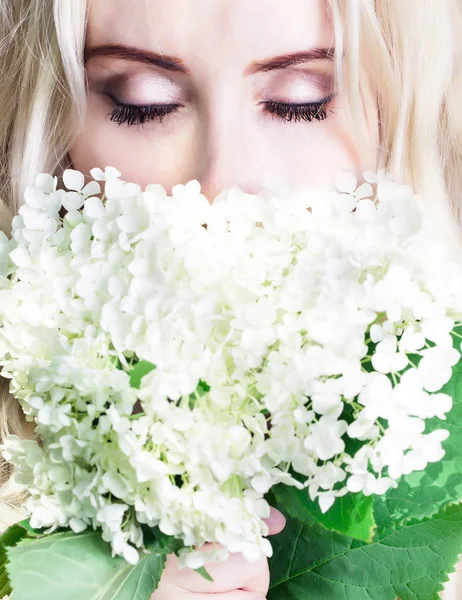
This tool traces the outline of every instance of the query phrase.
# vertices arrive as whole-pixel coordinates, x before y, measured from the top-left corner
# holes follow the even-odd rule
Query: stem
[[[128,417],[128,419],[132,421],[132,420],[136,420],[146,415],[146,413],[145,412],[141,412],[139,413],[133,414]]]

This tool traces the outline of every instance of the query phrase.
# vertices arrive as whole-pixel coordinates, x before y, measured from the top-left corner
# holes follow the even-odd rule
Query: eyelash
[[[109,115],[111,121],[117,123],[119,126],[126,123],[130,126],[141,125],[150,121],[157,119],[161,122],[165,116],[177,111],[182,106],[178,104],[140,106],[121,103],[114,96],[110,95],[109,96],[116,106]],[[311,122],[313,119],[321,121],[327,118],[327,106],[333,98],[333,94],[320,101],[302,104],[295,104],[270,101],[261,102],[265,105],[267,112],[286,122],[295,122],[306,121]]]
[[[266,101],[262,103],[265,104],[267,112],[274,115],[278,118],[288,122],[294,121],[295,122],[306,121],[311,122],[313,119],[321,121],[327,118],[327,106],[333,98],[333,94],[320,101],[302,104],[298,104],[284,103],[272,101]]]
[[[110,116],[110,120],[118,124],[119,126],[126,123],[130,126],[136,125],[140,125],[158,118],[162,122],[163,118],[169,114],[178,111],[181,105],[177,104],[139,106],[120,103],[115,97],[109,96],[114,103],[115,107],[112,112],[106,116]]]

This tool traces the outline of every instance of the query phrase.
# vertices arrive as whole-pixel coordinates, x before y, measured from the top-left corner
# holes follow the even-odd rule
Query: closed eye
[[[122,103],[114,96],[108,93],[108,95],[115,105],[113,110],[107,115],[111,120],[119,125],[126,123],[130,126],[138,125],[142,125],[148,122],[156,120],[162,121],[165,117],[179,110],[183,106],[180,104],[169,104],[137,105]],[[305,121],[310,122],[314,120],[320,121],[327,118],[327,108],[334,96],[331,95],[319,101],[307,103],[299,104],[271,101],[266,101],[262,102],[266,112],[285,122],[296,122]]]
[[[278,118],[289,122],[293,121],[295,122],[306,121],[310,122],[314,120],[323,120],[327,118],[327,110],[328,104],[333,100],[333,95],[330,95],[322,100],[314,102],[298,104],[277,102],[273,101],[264,101],[265,110]]]
[[[115,106],[111,113],[108,114],[110,120],[120,125],[126,123],[130,126],[143,124],[158,119],[161,123],[164,117],[178,110],[181,106],[180,104],[136,105],[128,104],[120,102],[115,96],[108,94]]]

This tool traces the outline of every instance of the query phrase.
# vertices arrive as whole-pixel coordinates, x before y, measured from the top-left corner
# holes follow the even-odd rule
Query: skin
[[[249,193],[282,192],[307,184],[322,185],[330,182],[336,172],[343,170],[359,173],[368,168],[375,168],[378,122],[377,114],[365,116],[371,143],[370,162],[362,165],[346,117],[347,101],[343,90],[335,88],[333,59],[306,60],[278,69],[257,71],[255,64],[279,56],[319,48],[333,48],[334,33],[325,0],[151,0],[89,0],[89,15],[86,45],[86,64],[88,103],[85,120],[70,150],[72,166],[87,174],[94,167],[114,166],[122,172],[123,179],[141,184],[161,183],[170,194],[172,185],[198,179],[202,186],[202,192],[212,201],[219,192],[234,185]],[[228,563],[211,563],[207,567],[215,583],[209,582],[189,569],[178,570],[175,556],[170,556],[158,590],[153,595],[153,600],[203,600],[211,594],[218,600],[263,600],[270,584],[266,559],[249,565],[241,555],[234,555]],[[178,105],[178,110],[162,118],[136,125],[118,124],[109,116],[115,108],[114,100],[133,105]],[[321,101],[330,95],[334,96],[325,106],[325,120],[285,120],[267,111],[267,101],[301,104]],[[119,45],[182,60],[187,72],[167,70],[165,66],[96,50],[107,45]],[[270,535],[283,530],[285,519],[273,508],[269,522]]]
[[[269,585],[269,572],[267,559],[262,559],[255,563],[248,563],[241,554],[232,554],[226,563],[218,562],[208,562],[206,567],[214,582],[208,581],[190,569],[178,569],[176,556],[168,556],[166,568],[163,574],[159,587],[153,595],[151,600],[206,600],[212,593],[215,600],[265,600]],[[269,535],[274,535],[282,531],[285,525],[285,518],[280,512],[272,507],[270,517],[266,521],[269,527]],[[212,548],[212,544],[206,544],[203,548],[204,552]]]
[[[307,183],[324,185],[339,170],[358,172],[374,167],[378,117],[371,115],[369,126],[371,143],[370,164],[361,165],[346,116],[346,97],[342,90],[335,90],[333,61],[328,59],[302,62],[287,68],[251,74],[246,73],[253,62],[317,47],[333,47],[334,34],[325,0],[193,0],[90,0],[86,46],[87,54],[86,69],[88,81],[88,107],[84,124],[70,151],[73,167],[87,174],[94,167],[115,166],[122,172],[123,179],[141,184],[160,183],[170,192],[173,185],[196,179],[202,184],[202,192],[211,200],[223,189],[236,185],[248,193],[281,192]],[[125,45],[180,58],[188,70],[187,74],[136,61],[96,54],[90,49],[109,44]],[[134,126],[112,122],[108,116],[116,107],[108,94],[125,103],[140,105],[178,104],[179,110],[161,119]],[[326,120],[284,121],[267,111],[264,102],[308,103],[322,100],[331,93],[337,94],[326,107]]]

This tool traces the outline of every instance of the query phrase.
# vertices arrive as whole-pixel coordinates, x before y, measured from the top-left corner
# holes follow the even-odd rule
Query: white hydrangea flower
[[[25,202],[13,222],[11,239],[0,233],[0,365],[28,419],[35,420],[43,444],[10,436],[2,447],[3,456],[16,467],[15,485],[30,492],[26,506],[34,527],[69,527],[76,532],[99,527],[115,553],[136,565],[143,545],[143,524],[180,539],[185,546],[179,553],[180,565],[197,569],[213,558],[225,559],[230,552],[242,552],[249,561],[272,553],[264,520],[270,513],[264,494],[279,482],[305,490],[325,513],[345,493],[383,494],[397,484],[397,479],[443,457],[446,428],[424,434],[426,419],[445,419],[453,403],[443,389],[461,355],[450,334],[462,321],[462,263],[458,249],[440,236],[431,219],[413,203],[410,188],[388,181],[385,173],[363,172],[363,183],[352,173],[337,174],[337,190],[307,186],[289,196],[247,194],[235,187],[220,194],[210,203],[196,180],[174,187],[170,196],[161,185],[140,186],[122,181],[120,171],[92,169],[93,182],[71,169],[62,175],[66,190],[58,188],[58,178],[42,173],[25,193]],[[134,387],[130,373],[140,360],[155,367]],[[205,555],[198,548],[206,542],[221,542],[224,551]],[[349,439],[362,444],[354,454],[349,454]]]

